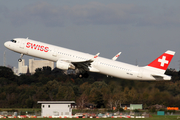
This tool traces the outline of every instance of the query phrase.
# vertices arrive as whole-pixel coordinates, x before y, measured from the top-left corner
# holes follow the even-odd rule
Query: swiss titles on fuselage
[[[31,43],[32,42],[27,42],[26,47],[29,48],[41,51],[48,52],[49,51],[49,47],[37,44]]]

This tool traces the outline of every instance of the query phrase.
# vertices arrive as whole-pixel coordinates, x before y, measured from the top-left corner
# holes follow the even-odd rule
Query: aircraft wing
[[[73,62],[71,62],[76,68],[81,69],[87,71],[89,71],[89,66],[91,66],[91,63],[98,57],[100,53],[97,53],[94,57],[89,60],[85,61]]]

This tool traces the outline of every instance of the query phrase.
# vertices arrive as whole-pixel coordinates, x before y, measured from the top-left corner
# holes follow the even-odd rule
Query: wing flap
[[[74,61],[70,62],[77,68],[84,69],[82,70],[89,71],[89,67],[90,67],[92,62],[98,57],[100,53],[97,53],[94,57],[89,60],[84,61],[80,61],[72,62]]]

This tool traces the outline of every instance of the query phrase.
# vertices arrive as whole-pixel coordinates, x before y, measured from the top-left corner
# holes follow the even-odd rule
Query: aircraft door
[[[137,77],[142,78],[143,76],[143,69],[140,68],[138,72]]]
[[[26,42],[22,41],[20,43],[20,48],[24,49],[25,43]]]
[[[19,41],[18,44],[19,44],[19,48],[20,52],[24,54],[28,54],[28,49],[25,49],[25,41]]]
[[[57,49],[54,49],[52,52],[52,56],[57,57]]]

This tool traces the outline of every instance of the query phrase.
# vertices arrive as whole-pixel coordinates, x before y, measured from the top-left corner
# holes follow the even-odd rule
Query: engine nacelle
[[[74,69],[75,69],[75,66],[73,64],[63,61],[60,60],[56,62],[56,67],[63,70]]]

